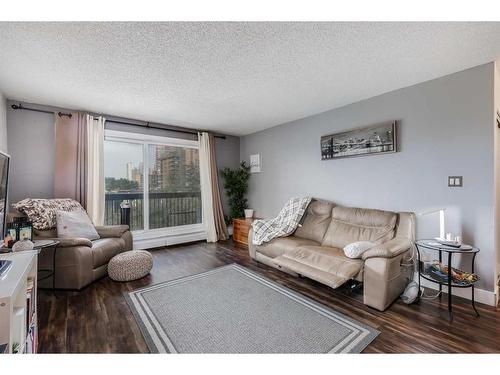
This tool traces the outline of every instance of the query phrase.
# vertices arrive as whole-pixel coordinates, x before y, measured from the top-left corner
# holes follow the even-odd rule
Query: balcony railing
[[[200,223],[202,222],[201,199],[201,192],[195,192],[169,193],[165,192],[151,192],[149,195],[149,229],[163,228]],[[106,193],[105,198],[105,225],[112,225],[120,224],[121,220],[120,209],[120,203],[124,200],[130,201],[130,222],[131,230],[144,230],[144,201],[142,192],[125,192],[123,193]]]

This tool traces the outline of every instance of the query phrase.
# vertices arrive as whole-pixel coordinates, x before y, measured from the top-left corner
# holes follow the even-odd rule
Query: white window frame
[[[198,141],[128,132],[112,130],[105,130],[105,140],[118,142],[138,144],[142,146],[143,158],[143,201],[144,229],[133,231],[134,244],[134,248],[141,249],[153,247],[166,246],[180,243],[206,239],[206,228],[202,213],[202,223],[185,225],[173,227],[149,229],[149,160],[148,153],[149,145],[169,146],[199,149],[199,145]]]

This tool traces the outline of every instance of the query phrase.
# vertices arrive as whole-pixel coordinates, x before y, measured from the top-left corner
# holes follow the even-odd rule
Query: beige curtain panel
[[[218,172],[216,160],[215,149],[215,137],[211,134],[209,134],[210,158],[211,178],[212,192],[212,196],[214,215],[214,222],[217,235],[219,240],[227,240],[229,236],[226,224],[225,225],[224,214],[221,201],[219,186]]]
[[[215,242],[219,240],[225,240],[229,238],[227,228],[225,224],[218,184],[218,173],[216,164],[215,149],[215,141],[214,137],[205,132],[199,134],[199,148],[200,170],[200,183],[201,187],[203,219],[207,230],[207,242]]]
[[[56,149],[54,184],[54,198],[70,198],[80,202],[87,212],[95,225],[102,225],[104,220],[105,191],[104,186],[104,127],[105,119],[101,117],[95,117],[80,113],[72,113],[72,117],[55,115]]]
[[[71,198],[81,203],[83,207],[87,206],[86,188],[87,180],[87,150],[86,119],[84,114],[76,113],[72,113],[71,117],[55,115],[55,138],[56,136],[55,149],[54,198]]]

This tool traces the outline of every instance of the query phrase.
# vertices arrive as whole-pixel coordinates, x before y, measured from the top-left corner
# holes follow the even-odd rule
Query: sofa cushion
[[[320,243],[307,239],[297,237],[293,235],[292,236],[277,238],[267,243],[257,246],[257,251],[269,257],[274,258],[296,248],[300,246],[316,246]]]
[[[354,208],[337,206],[332,209],[332,216],[330,224],[322,242],[322,246],[342,248],[351,243],[361,241],[370,241],[379,244],[386,242],[394,237],[397,214],[393,212],[371,209]]]
[[[363,266],[363,261],[359,259],[351,259],[346,257],[341,249],[328,247],[316,246],[302,246],[289,251],[273,260],[277,264],[300,274],[328,285],[335,288],[341,285],[346,281],[355,277],[361,270]]]
[[[13,207],[21,212],[26,214],[36,230],[44,230],[51,229],[56,227],[56,211],[72,211],[76,209],[83,209],[83,207],[76,201],[72,199],[34,199],[28,198],[12,205]]]
[[[69,238],[85,238],[91,240],[95,240],[100,238],[90,218],[84,210],[79,209],[72,211],[56,211],[57,229],[57,234],[58,238],[68,239]]]
[[[125,244],[124,240],[120,238],[104,238],[97,240],[93,241],[92,251],[93,265],[93,269],[108,263],[111,258],[123,251]]]
[[[295,259],[312,267],[317,268],[344,278],[349,279],[355,276],[359,272],[363,265],[363,261],[360,259],[353,259],[346,257],[342,249],[318,246],[303,246],[287,252],[285,256]]]
[[[315,200],[310,203],[304,216],[301,226],[298,227],[294,234],[297,237],[308,239],[321,243],[331,221],[331,215],[334,204],[330,202],[319,200]]]

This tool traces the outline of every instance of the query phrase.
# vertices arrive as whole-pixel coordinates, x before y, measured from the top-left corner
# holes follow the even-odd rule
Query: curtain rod
[[[173,128],[158,126],[153,125],[148,122],[144,124],[138,123],[133,123],[124,121],[112,120],[107,119],[106,122],[126,125],[131,126],[135,126],[162,130],[196,135],[198,134],[198,130],[193,130]],[[51,114],[55,113],[50,111],[33,108],[26,107],[19,103],[18,105],[14,104],[10,107],[15,110],[26,110],[43,113]],[[64,113],[60,111],[56,113],[61,117],[65,116],[71,118],[73,114],[69,113]],[[226,135],[214,134],[214,138],[226,139]]]
[[[14,104],[10,107],[13,109],[18,110],[26,110],[44,113],[51,114],[55,113],[54,112],[32,108],[24,107],[20,102],[18,105]],[[72,117],[72,114],[70,113],[66,113],[58,112],[57,114],[61,117],[66,116],[70,118]]]

